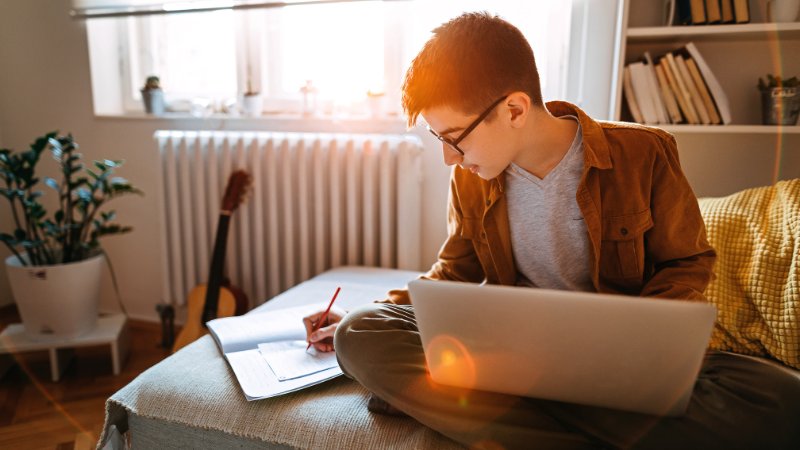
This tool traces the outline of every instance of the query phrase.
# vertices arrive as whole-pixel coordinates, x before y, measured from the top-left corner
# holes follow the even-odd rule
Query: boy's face
[[[492,107],[494,114],[487,114],[492,120],[482,119],[472,130],[468,130],[484,114],[474,114],[468,115],[447,106],[432,107],[422,111],[421,115],[433,133],[442,138],[442,149],[445,164],[449,166],[457,164],[486,180],[494,178],[504,171],[513,159],[513,149],[504,130],[507,126],[503,119],[508,115],[507,107],[501,99]],[[468,134],[459,141],[457,147],[463,152],[463,156],[451,145],[443,141],[452,143],[460,139],[467,129]]]

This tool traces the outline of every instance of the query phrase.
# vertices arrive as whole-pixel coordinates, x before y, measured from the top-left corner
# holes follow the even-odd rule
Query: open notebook
[[[251,401],[280,395],[299,390],[339,376],[342,372],[337,363],[334,353],[318,353],[312,348],[306,352],[305,330],[301,320],[304,315],[319,309],[319,305],[305,305],[288,309],[216,319],[207,323],[209,330],[233,371],[247,399]]]

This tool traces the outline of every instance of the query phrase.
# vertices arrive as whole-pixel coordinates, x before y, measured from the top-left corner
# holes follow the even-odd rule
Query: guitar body
[[[243,290],[232,284],[228,278],[225,278],[222,283],[222,286],[232,293],[235,299],[235,315],[240,315],[244,314],[249,311],[249,302],[248,298],[246,294]]]
[[[192,289],[187,299],[187,319],[183,328],[177,338],[173,347],[173,353],[209,332],[202,324],[202,317],[204,309],[207,289],[207,285],[201,284]],[[229,317],[235,315],[236,309],[236,299],[233,293],[225,287],[220,287],[217,310],[217,317]]]

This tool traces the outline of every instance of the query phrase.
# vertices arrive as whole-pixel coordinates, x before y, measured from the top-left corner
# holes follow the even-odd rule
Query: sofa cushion
[[[710,243],[717,250],[718,258],[715,268],[716,277],[707,288],[706,297],[718,307],[718,316],[711,340],[711,348],[777,359],[793,368],[800,368],[800,179],[779,182],[773,186],[745,190],[726,197],[699,199],[700,207],[706,223]]]

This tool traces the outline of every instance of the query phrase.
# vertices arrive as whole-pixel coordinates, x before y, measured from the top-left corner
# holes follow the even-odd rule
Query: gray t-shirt
[[[541,179],[513,163],[506,170],[506,190],[513,255],[518,272],[517,284],[544,288],[577,291],[595,291],[590,276],[590,246],[587,228],[576,200],[576,193],[584,166],[584,152],[581,126],[578,122],[578,130],[569,150],[553,170]],[[566,116],[576,121],[576,116]]]

